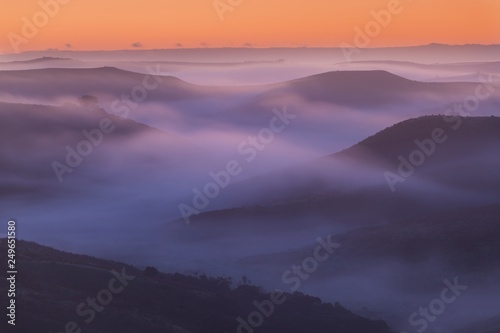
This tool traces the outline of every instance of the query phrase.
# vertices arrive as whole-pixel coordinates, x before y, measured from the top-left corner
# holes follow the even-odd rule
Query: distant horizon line
[[[182,47],[160,48],[143,48],[117,49],[112,49],[108,50],[102,49],[90,49],[86,50],[82,49],[64,49],[52,48],[36,50],[31,50],[15,53],[17,52],[1,52],[0,55],[10,55],[43,52],[111,52],[134,51],[168,51],[197,50],[212,50],[235,49],[257,50],[276,49],[343,49],[339,46],[272,46],[268,47],[250,46],[234,46],[216,47],[205,46],[201,47]],[[500,46],[500,44],[482,44],[476,43],[457,44],[435,43],[424,44],[403,46],[388,46],[368,47],[360,48],[364,49],[374,50],[379,49],[398,49],[411,48],[435,46],[456,47],[476,46],[485,47]]]

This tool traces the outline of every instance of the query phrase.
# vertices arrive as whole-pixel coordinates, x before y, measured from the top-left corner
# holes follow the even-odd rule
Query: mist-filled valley
[[[152,266],[165,273],[230,277],[234,281],[246,278],[267,292],[278,289],[288,293],[301,292],[333,304],[337,302],[360,317],[385,321],[393,332],[498,332],[500,307],[498,279],[500,275],[500,67],[499,46],[448,46],[434,44],[420,47],[367,49],[348,62],[340,49],[241,49],[101,51],[40,51],[0,56],[0,220],[18,220],[18,238],[60,250],[123,262],[142,269]]]

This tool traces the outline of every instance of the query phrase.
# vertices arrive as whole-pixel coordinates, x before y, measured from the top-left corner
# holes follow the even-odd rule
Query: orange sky
[[[247,43],[257,47],[292,46],[328,47],[337,46],[342,42],[353,44],[355,26],[362,28],[373,19],[369,13],[387,8],[389,2],[399,0],[241,0],[241,4],[224,13],[222,22],[213,5],[214,0],[22,0],[15,1],[0,0],[1,9],[0,20],[0,52],[14,52],[11,41],[16,36],[18,51],[37,50],[50,48],[84,50],[108,49],[133,49],[132,44],[138,42],[144,49],[161,48],[174,48],[178,43],[185,47],[200,47],[205,44],[211,47],[241,46]],[[400,14],[392,15],[392,21],[371,39],[371,46],[418,45],[432,43],[463,44],[467,43],[490,44],[500,44],[500,0],[400,0],[402,10]],[[24,16],[33,23],[33,16],[41,10],[40,3],[49,3],[55,1],[67,2],[45,23],[43,15],[37,15],[40,21],[38,31],[31,36],[24,36],[22,30]],[[220,0],[221,4],[238,3],[239,0]]]

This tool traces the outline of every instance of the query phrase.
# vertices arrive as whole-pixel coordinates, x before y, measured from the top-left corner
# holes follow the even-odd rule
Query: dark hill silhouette
[[[424,92],[446,93],[462,87],[441,84],[425,83],[409,80],[390,73],[385,71],[340,71],[336,72],[329,72],[291,81],[287,83],[289,89],[309,100],[328,102],[341,105],[347,105],[367,107],[374,107],[393,102],[400,102],[418,94]]]
[[[0,62],[0,71],[25,70],[29,70],[43,68],[73,68],[92,67],[92,66],[82,61],[78,60],[68,57],[63,57],[41,56],[43,57],[34,58],[23,60],[17,60]]]
[[[221,121],[230,121],[242,124],[255,123],[269,118],[269,105],[276,105],[277,101],[296,105],[295,111],[299,116],[310,117],[309,113],[319,108],[314,103],[322,103],[328,106],[328,110],[319,112],[329,115],[338,111],[341,115],[345,112],[349,112],[348,108],[370,113],[380,112],[381,117],[391,115],[396,119],[403,119],[428,114],[428,110],[416,108],[419,103],[426,105],[432,105],[432,113],[445,110],[447,104],[455,103],[462,100],[477,88],[477,83],[471,82],[425,82],[413,81],[382,70],[361,71],[334,71],[310,76],[280,83],[261,86],[264,91],[241,105],[224,110],[215,115]],[[484,107],[489,104],[482,102]]]
[[[457,83],[451,82],[435,83],[412,81],[382,70],[372,71],[345,71],[329,72],[280,83],[250,87],[204,86],[191,84],[162,72],[156,64],[150,67],[160,71],[158,75],[162,76],[162,82],[158,87],[148,92],[148,101],[160,100],[164,102],[210,98],[212,99],[242,96],[245,102],[237,107],[230,107],[210,116],[221,121],[228,120],[249,121],[248,113],[254,118],[263,113],[268,117],[270,101],[291,96],[312,102],[321,102],[357,108],[370,109],[392,105],[406,105],[422,98],[434,97],[443,100],[459,100],[475,89],[477,84],[464,82]],[[54,68],[2,71],[0,77],[0,90],[13,95],[36,98],[60,98],[70,96],[79,96],[83,94],[95,94],[119,96],[142,83],[146,75],[110,67],[98,68]],[[221,109],[225,105],[222,100]]]
[[[369,153],[373,156],[388,162],[392,161],[400,154],[408,150],[415,148],[414,143],[415,139],[423,140],[430,137],[433,130],[439,128],[447,131],[444,133],[450,137],[449,141],[454,145],[459,146],[465,149],[475,146],[491,144],[495,141],[500,139],[500,117],[462,117],[455,119],[450,117],[440,116],[424,116],[419,118],[409,119],[389,127],[341,152],[331,155],[332,158],[345,158],[354,159],[363,158],[364,154]],[[466,151],[461,155],[467,155]],[[452,129],[456,125],[457,129]],[[435,155],[439,157],[440,153]]]
[[[102,134],[102,144],[87,157],[92,163],[82,163],[82,175],[95,180],[96,175],[91,170],[107,171],[106,163],[111,146],[115,156],[122,156],[129,162],[119,171],[133,173],[144,167],[146,174],[155,169],[165,170],[185,163],[200,153],[199,149],[188,142],[176,136],[134,121],[109,114],[99,107],[93,109],[80,106],[74,103],[68,103],[63,106],[31,105],[5,103],[0,103],[0,114],[2,118],[0,137],[0,172],[6,177],[2,182],[0,196],[22,196],[26,200],[33,197],[38,199],[51,197],[55,195],[63,196],[67,195],[61,187],[52,167],[52,161],[64,162],[68,153],[65,147],[69,146],[76,150],[79,142],[89,139],[82,134],[82,130],[93,131],[100,128],[100,122],[104,119],[109,119],[115,129],[110,133]],[[145,147],[138,151],[133,151],[123,145],[128,140],[134,140],[144,137],[156,137],[162,151]],[[23,132],[21,140],[10,140],[18,135]],[[16,158],[9,157],[22,151],[24,153]],[[84,190],[80,188],[77,192],[74,188],[70,191],[74,193]],[[30,179],[30,182],[18,181],[21,179]]]
[[[121,93],[128,92],[134,87],[141,84],[145,76],[144,74],[130,72],[112,67],[102,67],[98,68],[57,68],[37,69],[13,71],[2,71],[2,75],[0,75],[0,89],[3,91],[25,95],[29,92],[28,96],[33,97],[42,97],[46,98],[67,95],[80,96],[83,92],[98,93],[112,93],[116,96],[120,96]],[[160,86],[153,91],[149,93],[152,94],[156,91],[162,92],[165,98],[179,99],[180,98],[192,98],[199,97],[201,91],[195,87],[179,79],[169,76],[165,76]],[[40,82],[45,82],[41,86]]]
[[[46,57],[42,57],[28,60],[21,60],[5,62],[0,63],[1,64],[31,64],[43,62],[52,61],[75,61],[75,60],[68,58],[52,57],[44,56]]]
[[[481,278],[483,273],[497,269],[496,264],[500,259],[500,204],[452,211],[436,214],[429,214],[419,217],[408,217],[391,224],[363,227],[338,235],[333,238],[335,242],[342,244],[336,253],[336,274],[343,274],[352,269],[361,270],[370,263],[394,260],[415,264],[432,259],[440,261],[446,270],[453,270],[453,274],[459,275],[476,273]],[[272,263],[295,260],[312,251],[310,247],[296,251],[279,255],[255,257],[247,262]],[[259,261],[266,258],[271,261]]]
[[[193,333],[236,332],[238,326],[237,317],[247,317],[255,308],[253,302],[270,299],[270,295],[259,288],[248,284],[232,287],[230,279],[209,277],[202,275],[197,277],[178,274],[161,273],[152,277],[145,276],[143,271],[126,264],[58,251],[32,242],[18,241],[16,250],[19,274],[16,282],[18,290],[22,290],[16,297],[18,315],[16,327],[24,333],[47,331],[63,331],[66,323],[73,321],[81,328],[95,333],[107,333],[112,331],[129,332],[188,332]],[[285,294],[287,301],[275,307],[274,313],[264,321],[261,329],[266,331],[300,333],[309,331],[321,332],[357,333],[361,332],[388,333],[392,332],[383,321],[370,320],[354,314],[340,305],[324,303],[318,298],[299,293]],[[89,297],[95,297],[99,291],[108,288],[109,282],[114,276],[111,270],[133,277],[119,294],[115,294],[111,303],[105,306],[101,312],[95,312],[95,319],[87,324],[83,321],[89,316],[76,316],[75,309]],[[0,252],[7,253],[6,238],[0,241]],[[0,292],[6,293],[5,284],[1,283]]]
[[[326,284],[335,290],[336,280],[350,280],[349,287],[355,290],[364,286],[356,280],[366,278],[372,294],[380,286],[391,286],[390,294],[397,295],[392,302],[389,312],[397,312],[401,304],[401,299],[410,300],[416,296],[431,299],[445,279],[456,278],[463,285],[467,286],[468,299],[463,299],[456,316],[465,316],[459,321],[455,316],[450,324],[456,328],[464,327],[456,333],[498,332],[500,320],[498,316],[484,320],[487,313],[491,315],[491,309],[498,309],[497,303],[500,253],[500,204],[496,204],[415,217],[409,216],[393,223],[363,227],[333,236],[332,241],[341,245],[336,252],[334,260],[329,261],[316,272],[314,278],[317,282],[324,281],[323,288],[327,288]],[[249,257],[239,263],[248,267],[265,267],[282,269],[284,263],[297,261],[311,253],[315,246],[311,246],[280,253]],[[403,318],[401,324],[390,323],[402,327],[408,324],[408,315],[421,304],[423,300],[413,300],[411,306],[401,312]],[[469,316],[471,308],[475,309],[476,315]],[[374,297],[365,294],[365,298]],[[389,319],[387,313],[384,318]]]
[[[324,73],[287,82],[287,88],[308,100],[326,102],[341,105],[367,108],[371,108],[398,103],[409,103],[420,96],[431,95],[441,96],[443,98],[451,96],[461,92],[465,94],[475,88],[475,83],[438,83],[413,81],[382,70],[374,70],[370,71],[340,71]]]
[[[130,93],[131,89],[142,84],[146,75],[110,67],[101,67],[99,68],[56,68],[2,71],[0,77],[0,90],[13,94],[29,97],[48,98],[53,98],[65,96],[73,96],[77,97],[83,94],[111,94],[118,98],[124,93]],[[161,72],[154,72],[155,75],[161,76],[161,81],[158,87],[149,91],[148,98],[153,100],[158,99],[173,101],[177,100],[207,97],[216,97],[212,94],[222,91],[213,88],[193,85],[174,77],[166,75]],[[149,80],[148,85],[156,84],[154,80]],[[157,71],[157,67],[152,68]],[[40,86],[40,82],[45,83]]]
[[[500,167],[500,117],[453,118],[454,122],[446,122],[442,116],[426,116],[405,121],[390,127],[341,152],[302,165],[259,177],[237,184],[228,189],[228,197],[238,197],[246,198],[253,193],[259,193],[257,200],[240,204],[246,208],[223,209],[194,216],[192,220],[201,224],[214,223],[238,228],[252,221],[272,226],[268,220],[285,221],[293,226],[295,219],[299,225],[308,220],[307,215],[322,216],[328,219],[340,218],[347,221],[353,216],[359,216],[364,222],[399,219],[415,214],[444,211],[455,208],[479,205],[498,200],[500,181],[497,171]],[[406,157],[417,148],[414,141],[428,139],[435,128],[442,128],[449,137],[443,144],[436,144],[436,149],[406,182],[397,184],[397,191],[392,193],[383,174],[388,171],[398,174],[399,155]],[[366,185],[361,181],[364,171],[372,172],[374,176],[367,178]],[[452,127],[458,120],[461,125],[456,131]],[[276,222],[274,228],[280,229],[283,222]],[[444,201],[441,193],[447,193],[448,198]]]

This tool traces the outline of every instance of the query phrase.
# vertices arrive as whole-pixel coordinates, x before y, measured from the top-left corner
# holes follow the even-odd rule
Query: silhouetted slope
[[[54,195],[66,195],[60,185],[52,166],[54,160],[67,165],[68,147],[78,152],[78,144],[83,141],[90,142],[89,136],[98,144],[94,144],[91,153],[84,157],[81,166],[80,175],[92,178],[97,176],[90,174],[93,170],[109,172],[109,165],[119,157],[128,162],[112,174],[118,175],[122,172],[136,172],[142,168],[147,173],[157,169],[166,170],[171,167],[186,164],[188,160],[200,152],[195,146],[173,135],[134,121],[109,114],[100,108],[90,109],[70,103],[58,107],[54,106],[0,103],[0,116],[2,120],[0,124],[0,171],[5,177],[1,180],[0,196],[12,196],[23,195],[24,200],[34,197],[38,198],[42,197],[47,198]],[[155,147],[144,146],[139,149],[125,143],[140,142],[145,138],[155,138]],[[102,133],[100,125],[104,118],[109,120],[112,130],[107,133]],[[83,131],[94,134],[84,135]],[[79,187],[78,191],[86,190]],[[70,173],[64,173],[65,178]],[[77,192],[74,187],[71,192]],[[97,129],[101,135],[96,134]]]
[[[257,224],[262,223],[279,229],[284,222],[269,223],[269,220],[286,221],[292,227],[295,219],[299,223],[315,223],[311,216],[349,220],[356,216],[367,221],[394,220],[417,214],[429,213],[470,206],[487,204],[499,199],[500,178],[497,171],[500,167],[500,117],[485,117],[445,118],[441,116],[426,116],[405,121],[389,127],[343,151],[302,165],[252,179],[233,186],[228,196],[245,198],[250,193],[259,193],[260,202],[242,203],[246,207],[208,212],[193,217],[192,221],[240,226],[252,221]],[[387,171],[397,175],[401,157],[408,160],[411,153],[419,149],[414,140],[429,142],[435,129],[441,129],[447,138],[444,143],[435,143],[435,149],[421,165],[414,166],[414,173],[395,185],[396,191],[392,192],[385,176]],[[370,177],[365,177],[365,173],[371,173]]]
[[[163,274],[147,277],[139,270],[125,264],[57,251],[31,242],[17,241],[17,264],[19,273],[17,283],[17,327],[21,332],[62,331],[67,323],[73,321],[84,331],[96,333],[123,332],[202,332],[206,333],[221,332],[236,332],[238,326],[237,317],[245,318],[256,309],[252,302],[270,299],[270,295],[251,285],[241,285],[232,289],[230,279],[186,276],[179,274]],[[285,294],[286,302],[276,306],[273,314],[266,318],[259,332],[324,332],[355,333],[365,332],[376,333],[391,333],[385,322],[365,319],[352,313],[341,306],[323,303],[317,298],[295,293]],[[91,315],[78,316],[75,310],[90,297],[99,299],[100,291],[109,288],[110,282],[115,276],[111,273],[113,269],[129,277],[122,292],[116,293],[109,304],[103,306],[100,311],[94,311],[95,318],[84,323]],[[7,253],[6,240],[2,239],[0,245],[1,253]],[[6,293],[5,284],[1,284],[0,292]]]
[[[335,253],[335,275],[345,274],[352,270],[362,270],[369,264],[394,261],[416,264],[430,260],[435,260],[441,263],[444,270],[452,270],[454,275],[463,274],[480,277],[486,272],[495,271],[500,274],[497,263],[500,259],[500,205],[491,205],[436,214],[427,214],[421,217],[408,217],[394,223],[367,227],[363,227],[332,237],[334,241],[342,245]],[[311,252],[311,248],[307,247],[298,251],[276,255],[257,257],[246,262],[269,264],[289,261],[301,258]]]
[[[0,65],[5,64],[33,64],[45,62],[56,61],[75,61],[75,60],[68,58],[50,57],[44,56],[46,57],[42,57],[28,60],[23,60],[4,62],[0,62]]]
[[[382,70],[365,70],[361,71],[335,71],[318,74],[280,83],[261,86],[265,91],[247,102],[236,107],[225,110],[218,114],[221,120],[231,120],[235,122],[255,123],[261,117],[268,117],[270,106],[279,103],[287,105],[294,105],[295,113],[300,117],[309,117],[311,112],[322,114],[341,113],[348,112],[347,108],[373,113],[377,111],[387,114],[393,114],[395,118],[408,117],[413,117],[424,114],[421,105],[428,105],[439,106],[442,111],[443,105],[461,100],[475,90],[478,83],[468,82],[420,82],[407,79]]]
[[[311,101],[319,101],[332,103],[340,105],[347,105],[365,107],[375,107],[396,102],[402,102],[423,92],[446,93],[454,90],[463,88],[463,85],[426,83],[408,80],[385,71],[340,71],[324,73],[292,81],[288,83],[288,88],[297,94]]]
[[[364,159],[367,154],[392,164],[397,160],[397,156],[416,149],[415,140],[421,141],[432,137],[432,132],[436,129],[442,129],[449,138],[443,145],[444,152],[437,151],[434,155],[433,160],[438,159],[442,162],[453,155],[466,157],[468,153],[477,149],[486,148],[500,139],[500,117],[457,117],[433,116],[424,116],[417,118],[409,119],[389,127],[341,152],[331,155],[332,158]]]
[[[4,62],[0,62],[0,72],[5,73],[8,71],[19,71],[36,69],[45,68],[73,68],[91,67],[91,65],[85,63],[79,60],[74,59],[67,57],[56,57],[45,56],[41,57],[24,60],[17,60]],[[0,78],[2,75],[0,73]]]
[[[110,94],[119,98],[123,94],[130,94],[132,89],[137,86],[142,86],[147,75],[123,70],[112,67],[103,67],[99,68],[56,68],[2,71],[0,75],[0,91],[18,96],[42,98],[61,98],[70,96],[79,97],[85,94],[103,95]],[[148,100],[162,99],[171,101],[207,97],[213,97],[219,90],[211,88],[193,85],[171,76],[166,75],[160,68],[152,66],[149,74],[158,76],[158,81],[149,78],[146,84],[152,88],[147,91]]]

